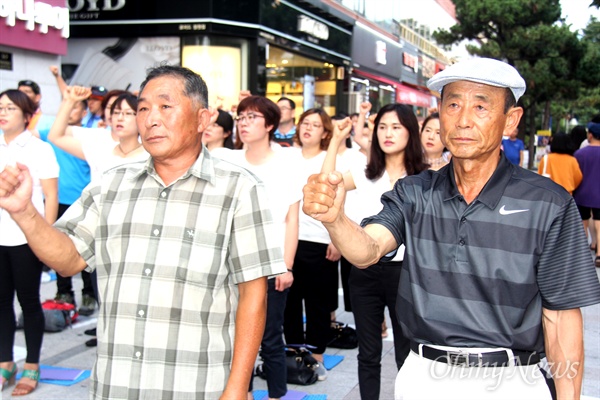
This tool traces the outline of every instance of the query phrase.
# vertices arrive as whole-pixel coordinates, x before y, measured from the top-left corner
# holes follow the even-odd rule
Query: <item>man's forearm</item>
[[[365,268],[378,262],[381,257],[387,253],[382,251],[376,240],[357,224],[345,215],[341,215],[334,223],[323,223],[328,232],[333,244],[350,263],[360,268]]]
[[[46,265],[54,269],[62,276],[71,276],[81,271],[86,267],[86,263],[77,251],[72,241],[63,233],[59,231],[52,226],[41,216],[32,203],[29,203],[26,209],[19,213],[10,214],[11,216],[19,226],[26,236],[28,244],[40,260]]]
[[[583,344],[583,324],[581,311],[576,309],[556,311],[544,309],[543,321],[546,355],[556,387],[558,399],[580,399],[583,374],[584,351]]]
[[[267,278],[263,277],[255,280],[243,283],[238,285],[240,296],[236,317],[236,323],[233,358],[230,376],[223,394],[222,399],[245,399],[247,395],[250,381],[264,331],[266,319]]]

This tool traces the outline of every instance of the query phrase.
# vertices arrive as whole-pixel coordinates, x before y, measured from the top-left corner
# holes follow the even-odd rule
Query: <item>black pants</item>
[[[57,294],[69,294],[74,297],[72,282],[72,277],[63,277],[59,274],[57,274]],[[81,273],[83,284],[82,294],[92,296],[90,297],[96,298],[96,296],[93,287],[92,278],[91,274],[83,270]],[[60,218],[69,207],[69,205],[63,204],[59,204],[58,209],[57,219]]]
[[[27,350],[26,363],[39,363],[45,322],[40,300],[40,284],[42,269],[42,264],[27,244],[18,246],[0,246],[0,362],[13,361],[13,354],[14,338],[16,327],[16,321],[14,309],[14,296],[16,292],[23,314],[24,330]]]
[[[402,333],[395,310],[396,301],[402,263],[398,262],[376,264],[365,269],[352,267],[349,279],[351,298],[358,339],[358,372],[360,393],[362,399],[377,400],[380,394],[381,361],[382,347],[382,324],[384,320],[384,310],[387,305],[392,323],[395,351],[395,357],[398,371],[403,364],[410,351],[410,342]]]
[[[317,347],[312,351],[316,354],[323,354],[330,337],[330,315],[333,298],[337,299],[338,279],[337,262],[330,261],[325,258],[328,245],[300,240],[298,246],[294,261],[294,281],[289,292],[285,311],[284,328],[286,343],[291,344],[307,344]],[[303,302],[306,315],[306,335],[304,334],[303,313]]]
[[[349,283],[348,284],[351,269],[353,268],[353,265],[347,260],[343,257],[341,257],[339,263],[340,261],[340,278],[343,290],[344,308],[346,312],[352,312],[351,299]]]

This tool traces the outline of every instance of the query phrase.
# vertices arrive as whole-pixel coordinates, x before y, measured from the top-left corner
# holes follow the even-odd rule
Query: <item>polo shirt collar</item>
[[[489,208],[494,209],[500,201],[505,189],[513,175],[516,167],[508,161],[502,150],[500,160],[496,169],[480,193],[475,200],[481,202]],[[446,201],[461,196],[456,184],[453,164],[452,160],[447,167],[439,171],[445,176],[444,201]]]
[[[30,131],[26,130],[19,135],[10,143],[21,147],[25,147],[29,141],[33,136],[33,135]],[[9,145],[6,141],[4,133],[3,132],[1,136],[0,134],[1,140],[0,144],[5,145]]]
[[[212,185],[216,185],[216,179],[214,171],[214,159],[210,154],[205,146],[203,145],[199,156],[186,173],[177,180],[185,179],[192,175],[208,182]],[[152,157],[149,157],[142,168],[132,176],[132,179],[136,179],[145,173],[152,176],[156,176],[157,174],[154,165],[154,161]]]

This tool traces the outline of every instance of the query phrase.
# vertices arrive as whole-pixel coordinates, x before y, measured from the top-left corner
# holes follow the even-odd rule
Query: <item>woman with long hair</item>
[[[284,328],[286,344],[307,344],[314,346],[313,355],[320,365],[317,371],[319,380],[326,380],[326,371],[322,364],[325,350],[330,337],[330,309],[333,303],[337,304],[338,290],[338,262],[341,255],[331,242],[328,232],[321,223],[301,212],[299,218],[299,241],[293,265],[294,281],[289,292],[285,311]],[[293,142],[299,146],[302,157],[299,167],[303,175],[300,181],[305,182],[309,175],[319,172],[325,158],[327,148],[331,139],[333,128],[331,119],[323,109],[314,108],[306,111],[300,116]],[[306,330],[304,329],[303,308],[306,316]]]
[[[17,367],[13,356],[16,322],[14,307],[15,291],[23,313],[25,338],[27,352],[22,377],[11,394],[15,396],[27,395],[36,389],[39,379],[39,362],[45,322],[40,300],[40,287],[42,264],[30,248],[22,231],[5,210],[0,208],[0,371],[1,389],[15,382]],[[56,220],[58,205],[58,176],[59,168],[52,147],[32,134],[27,127],[35,111],[35,105],[25,94],[17,90],[6,90],[0,94],[0,164],[0,172],[7,168],[14,168],[17,162],[27,166],[33,179],[32,203],[51,225]]]
[[[408,339],[404,337],[396,316],[395,308],[404,249],[402,245],[391,262],[380,262],[365,269],[352,267],[349,280],[351,301],[355,320],[359,346],[358,359],[358,373],[361,399],[378,399],[380,394],[382,338],[382,324],[385,318],[384,309],[388,307],[393,329],[396,365],[399,370],[410,350]],[[417,118],[410,107],[402,104],[388,104],[380,109],[375,119],[373,137],[367,166],[364,171],[359,168],[352,169],[344,174],[344,183],[346,190],[356,189],[362,201],[364,217],[376,214],[382,207],[380,200],[382,194],[392,189],[399,180],[427,169],[428,165],[424,162]],[[349,130],[349,121],[344,121],[346,128],[335,127],[322,172],[330,172],[336,169],[334,154]]]
[[[205,129],[202,135],[202,142],[207,148],[210,151],[216,148],[220,148],[222,147],[230,149],[234,149],[233,136],[232,137],[233,129],[233,117],[227,112],[219,109],[217,119]]]
[[[445,148],[440,138],[440,129],[439,114],[435,112],[427,117],[423,122],[420,136],[425,158],[425,162],[429,165],[431,170],[437,170],[448,164],[450,160],[450,156],[448,152],[444,152]]]

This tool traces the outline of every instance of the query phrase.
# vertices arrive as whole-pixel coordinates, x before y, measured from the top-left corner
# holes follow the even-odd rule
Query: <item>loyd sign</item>
[[[96,11],[113,11],[121,9],[125,6],[126,0],[68,0],[68,7],[71,12],[77,12],[82,11],[87,3],[87,8],[85,11],[89,12]],[[102,3],[99,8],[98,3]],[[70,4],[74,3],[74,5]]]
[[[69,37],[69,12],[67,8],[53,6],[49,4],[41,2],[34,2],[34,0],[0,0],[0,17],[5,18],[8,26],[14,27],[17,19],[25,22],[25,28],[30,31],[35,31],[35,24],[38,24],[40,33],[47,34],[49,26],[61,31],[61,35],[64,39]]]
[[[327,40],[329,36],[329,31],[327,25],[324,24],[301,14],[298,18],[298,31],[303,32],[322,40]]]

